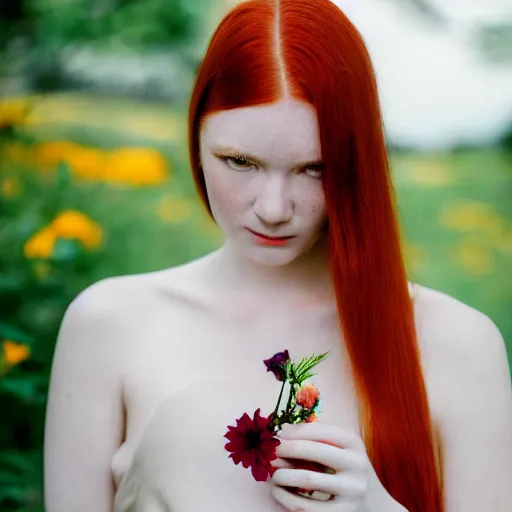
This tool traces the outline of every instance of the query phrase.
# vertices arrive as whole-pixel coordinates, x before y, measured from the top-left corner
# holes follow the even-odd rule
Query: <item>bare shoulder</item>
[[[419,285],[415,298],[415,311],[417,332],[424,365],[425,377],[434,401],[434,407],[440,407],[443,414],[449,411],[453,411],[463,402],[469,405],[468,396],[499,394],[505,400],[511,399],[510,372],[505,343],[502,335],[495,323],[484,313],[443,292]],[[467,398],[461,402],[461,397]]]
[[[125,325],[130,326],[132,322],[144,317],[153,309],[157,302],[176,294],[179,288],[181,271],[186,265],[153,272],[118,276],[105,278],[90,285],[77,295],[68,307],[66,315],[79,319],[116,325]]]
[[[123,395],[128,357],[133,358],[134,348],[141,339],[137,334],[137,327],[147,320],[155,294],[152,274],[109,278],[93,284],[80,293],[68,307],[61,324],[53,358],[45,422],[45,497],[47,510],[102,511],[110,510],[113,494],[110,470],[112,457],[122,443],[125,429],[125,411]],[[95,489],[92,497],[90,489]]]
[[[447,357],[463,358],[467,362],[472,358],[480,358],[484,353],[495,352],[506,355],[504,340],[498,328],[489,316],[467,304],[441,291],[416,284],[415,305],[416,322],[419,337],[425,345],[425,350],[431,351],[435,354]]]
[[[503,337],[496,325],[487,315],[445,293],[420,286],[415,301],[417,327],[432,415],[438,438],[441,457],[446,512],[453,512],[461,510],[474,511],[488,510],[499,511],[509,510],[512,497],[510,489],[510,479],[512,475],[512,390],[507,352]]]
[[[84,314],[95,320],[112,318],[122,313],[125,308],[135,307],[140,304],[144,303],[144,299],[151,295],[155,280],[155,273],[150,273],[146,274],[141,274],[118,276],[105,278],[92,284],[79,293],[71,303],[68,308],[68,313],[77,316]]]

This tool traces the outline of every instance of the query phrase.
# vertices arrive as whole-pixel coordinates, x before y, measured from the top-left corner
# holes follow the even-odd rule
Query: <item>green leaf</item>
[[[4,451],[2,455],[1,464],[3,471],[7,470],[15,474],[21,474],[33,471],[33,461],[31,457],[25,456],[19,452],[13,451]]]
[[[23,477],[12,472],[13,471],[5,470],[0,470],[0,482],[1,486],[7,486],[7,485],[11,486],[18,485],[23,483]]]
[[[52,255],[52,261],[63,262],[70,261],[74,260],[77,256],[80,249],[77,241],[65,239],[57,238]]]
[[[12,272],[9,274],[0,274],[0,292],[4,294],[8,292],[12,292],[17,291],[21,292],[26,284],[27,279],[25,273],[18,272],[16,273]]]
[[[45,398],[44,394],[40,390],[43,384],[41,376],[36,375],[26,376],[27,375],[12,376],[8,375],[0,379],[0,390],[16,395],[24,401],[27,401],[33,403],[42,403]]]
[[[57,188],[60,192],[64,192],[68,189],[72,182],[72,175],[71,170],[69,166],[66,162],[61,161],[58,165],[56,171],[56,182]]]
[[[0,338],[2,338],[14,341],[28,345],[33,345],[34,341],[33,337],[14,326],[6,323],[0,322]]]
[[[15,486],[0,486],[0,499],[3,501],[13,501],[19,503],[23,503],[26,498],[26,490],[24,484],[20,484]]]
[[[298,364],[294,364],[293,371],[294,377],[296,382],[300,385],[307,379],[314,375],[309,372],[312,368],[325,359],[328,355],[330,351],[326,352],[326,353],[318,355],[313,355],[308,358],[303,358]]]

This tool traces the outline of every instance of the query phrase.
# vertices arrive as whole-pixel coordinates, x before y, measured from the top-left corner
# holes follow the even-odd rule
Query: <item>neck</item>
[[[222,280],[223,289],[228,289],[246,292],[250,290],[255,295],[266,297],[279,297],[284,299],[314,301],[332,301],[334,296],[332,281],[329,268],[327,236],[322,236],[312,248],[288,264],[282,265],[265,265],[254,260],[239,251],[229,240],[218,250],[214,254],[214,261],[217,277]]]

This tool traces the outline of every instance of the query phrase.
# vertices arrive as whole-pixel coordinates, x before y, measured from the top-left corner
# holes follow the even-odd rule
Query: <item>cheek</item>
[[[313,225],[322,224],[326,218],[327,213],[323,191],[321,190],[309,190],[297,204],[301,205],[301,214],[308,219],[308,223]]]
[[[237,184],[237,180],[230,179],[228,175],[217,172],[213,168],[209,172],[205,172],[205,181],[209,200],[213,211],[218,213],[223,216],[238,212],[243,202],[242,195],[242,187]]]

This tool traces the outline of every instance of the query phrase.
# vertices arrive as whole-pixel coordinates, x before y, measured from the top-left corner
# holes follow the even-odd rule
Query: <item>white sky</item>
[[[363,35],[373,60],[380,88],[381,99],[387,132],[393,141],[425,149],[446,149],[458,143],[483,143],[495,140],[512,119],[512,65],[498,66],[482,61],[470,42],[470,29],[481,21],[512,20],[512,0],[428,0],[453,22],[453,30],[438,30],[402,7],[407,0],[332,0],[343,9]]]

